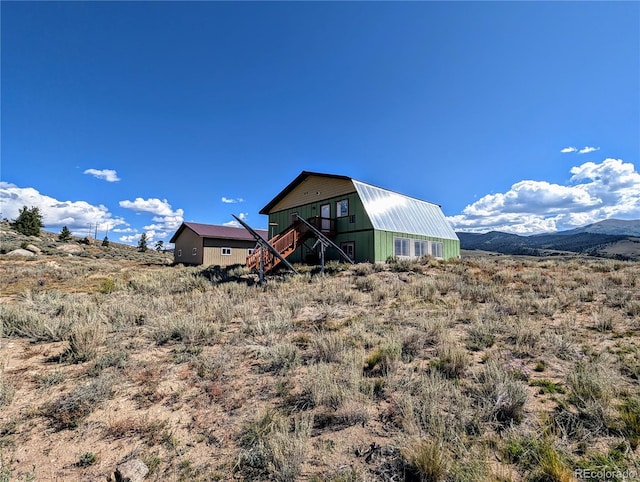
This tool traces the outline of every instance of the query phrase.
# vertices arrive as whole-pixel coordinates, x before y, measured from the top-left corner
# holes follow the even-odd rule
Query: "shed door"
[[[340,243],[340,247],[344,252],[351,260],[355,261],[355,242],[351,241],[347,242],[344,242]]]
[[[321,231],[326,232],[330,231],[330,216],[331,218],[330,209],[330,204],[326,204],[321,206],[320,211],[321,209]]]

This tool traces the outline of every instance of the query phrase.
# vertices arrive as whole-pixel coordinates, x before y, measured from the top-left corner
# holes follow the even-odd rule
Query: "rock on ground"
[[[148,467],[139,459],[132,459],[117,466],[115,473],[115,478],[117,482],[141,482],[149,471]]]
[[[6,256],[17,257],[32,257],[37,255],[33,252],[25,249],[20,248],[9,252],[10,253],[6,253]]]
[[[84,249],[80,246],[76,244],[66,244],[61,246],[60,247],[59,245],[58,250],[68,253],[79,253],[83,251]]]
[[[28,244],[25,248],[27,250],[32,252],[36,254],[40,254],[42,251],[40,248],[32,244]]]

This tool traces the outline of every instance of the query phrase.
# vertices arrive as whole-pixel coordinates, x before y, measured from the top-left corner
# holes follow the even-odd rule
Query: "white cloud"
[[[640,175],[632,163],[626,163],[619,159],[606,159],[601,163],[588,162],[570,169],[572,175],[569,185],[554,184],[543,181],[523,180],[512,185],[510,190],[504,193],[490,194],[465,207],[462,214],[448,218],[456,230],[483,232],[494,230],[523,234],[531,234],[575,227],[614,217],[626,219],[640,218]]]
[[[139,197],[132,201],[126,200],[118,202],[121,207],[134,210],[138,212],[146,212],[158,215],[171,215],[174,213],[170,205],[166,199],[162,200],[155,198],[144,199]]]
[[[84,236],[90,232],[94,235],[96,223],[98,227],[98,234],[102,232],[117,226],[128,225],[122,218],[114,218],[105,205],[96,206],[83,201],[60,201],[54,198],[42,194],[34,188],[22,188],[10,183],[0,181],[0,204],[2,211],[1,216],[10,219],[16,219],[22,206],[33,207],[38,207],[42,215],[45,228],[50,231],[56,231],[66,225],[75,236]]]
[[[141,235],[140,234],[137,234],[133,235],[129,235],[121,236],[119,239],[121,242],[129,244],[133,243],[135,241],[139,240],[139,239]]]
[[[124,208],[133,210],[137,212],[144,212],[154,214],[152,218],[153,222],[161,224],[153,224],[150,229],[157,229],[163,231],[169,231],[176,230],[182,223],[184,219],[184,211],[180,209],[173,210],[171,206],[166,199],[161,200],[157,198],[144,199],[139,197],[132,201],[128,200],[120,201],[119,205]]]
[[[239,227],[241,227],[241,224],[236,220],[234,219],[230,221],[223,223],[224,226]],[[238,218],[239,218],[244,221],[246,221],[248,217],[248,213],[242,213],[242,212],[238,214]]]
[[[228,198],[224,196],[221,198],[221,202],[226,203],[240,203],[244,202],[244,199],[242,198]]]
[[[88,174],[93,176],[99,179],[102,179],[108,182],[116,182],[120,180],[115,170],[107,169],[97,170],[99,169],[88,169],[84,171],[84,174]]]
[[[579,150],[579,154],[585,154],[597,151],[601,150],[600,149],[599,147],[595,147],[585,146],[585,147]]]
[[[577,152],[577,148],[571,146],[569,147],[562,148],[560,152],[563,153],[570,153]]]

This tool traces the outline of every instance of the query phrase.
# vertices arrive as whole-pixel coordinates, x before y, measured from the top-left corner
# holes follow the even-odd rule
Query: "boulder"
[[[148,467],[139,459],[132,459],[117,466],[115,473],[115,478],[117,482],[141,482],[145,477],[149,471]]]
[[[42,251],[40,248],[32,244],[28,244],[24,249],[25,249],[32,252],[36,254],[40,254]]]
[[[15,257],[32,257],[37,255],[34,252],[24,249],[19,248],[8,253],[6,253],[6,256]]]
[[[76,244],[67,244],[59,246],[58,245],[58,250],[71,254],[84,252],[83,251],[84,249],[80,246]]]

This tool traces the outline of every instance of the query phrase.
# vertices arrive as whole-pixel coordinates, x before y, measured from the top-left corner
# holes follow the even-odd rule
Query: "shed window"
[[[192,250],[192,255],[195,256],[197,255],[197,248],[194,247]]]
[[[253,248],[248,248],[247,250],[247,254],[250,255],[254,253],[255,249]]]
[[[414,245],[414,254],[417,258],[418,257],[424,256],[428,254],[428,242],[426,241],[419,240],[415,240]]]
[[[401,256],[406,257],[410,256],[410,240],[407,238],[394,238],[394,256]]]
[[[177,251],[177,256],[180,257],[182,256],[182,250],[180,249],[178,250]]]
[[[441,242],[431,242],[431,255],[436,258],[442,258],[443,256],[443,243]]]
[[[232,249],[228,247],[225,247],[221,248],[221,255],[231,255]]]
[[[343,199],[345,200],[341,200],[336,203],[336,216],[339,217],[343,217],[348,216],[348,199]]]

